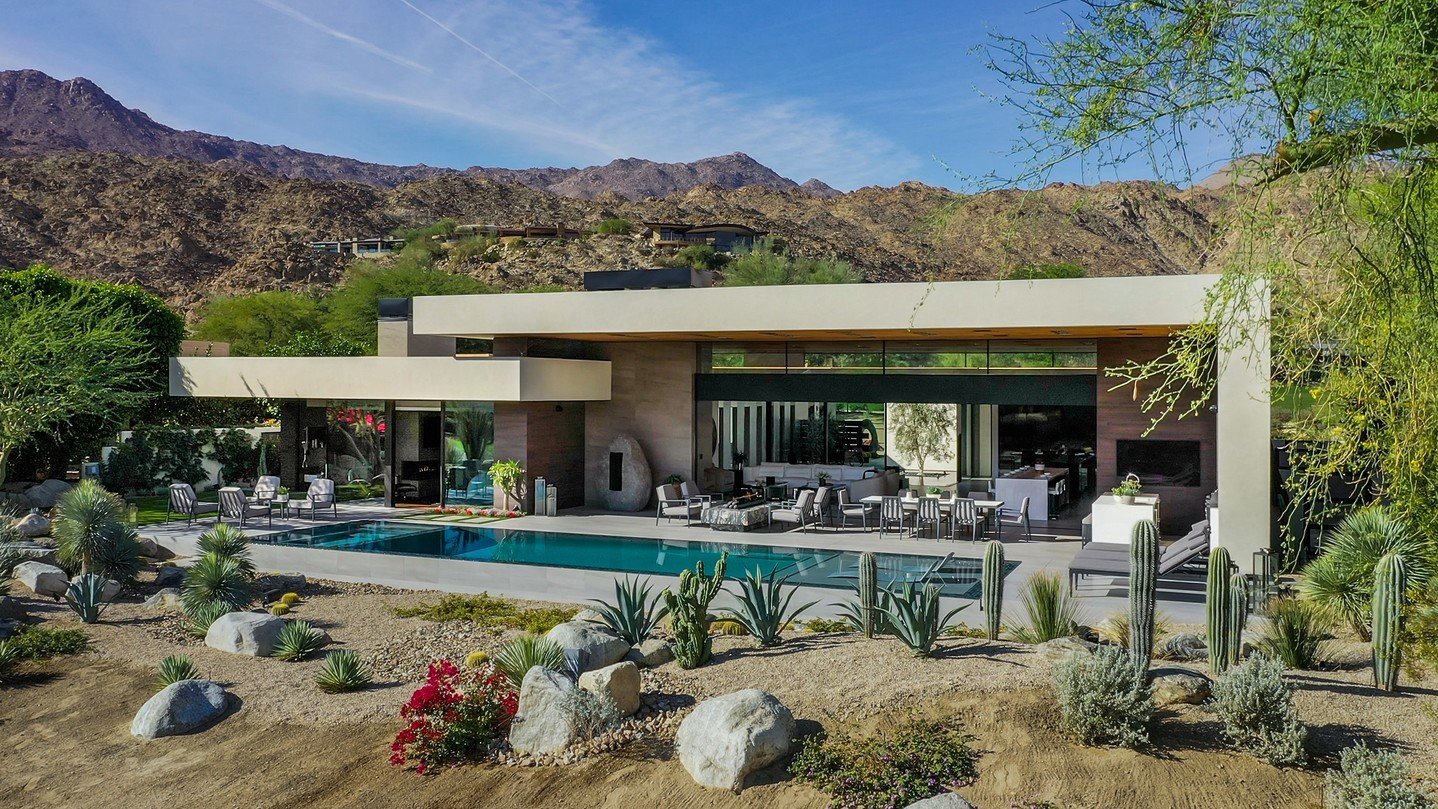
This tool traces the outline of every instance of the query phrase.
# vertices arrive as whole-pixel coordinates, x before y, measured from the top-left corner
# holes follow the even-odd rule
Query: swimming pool
[[[702,561],[710,571],[721,553],[728,551],[728,577],[737,578],[756,568],[766,575],[790,576],[790,584],[837,589],[853,589],[857,584],[858,552],[836,550],[756,545],[726,542],[619,537],[526,530],[377,520],[331,524],[255,537],[254,542],[358,552],[446,558],[486,562],[609,571],[633,574],[676,575]],[[941,585],[945,596],[977,599],[980,589],[981,559],[951,556],[936,570],[940,558],[900,553],[878,553],[880,585],[921,579],[932,571],[931,580]],[[1018,563],[1006,562],[1006,576]]]

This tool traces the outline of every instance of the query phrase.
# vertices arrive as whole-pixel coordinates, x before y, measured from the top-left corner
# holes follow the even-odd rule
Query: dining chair
[[[847,488],[839,490],[838,497],[839,514],[841,522],[841,528],[847,528],[847,520],[854,517],[859,517],[863,531],[868,532],[867,519],[872,510],[872,506],[861,502],[855,503],[850,501]]]
[[[1000,540],[1002,537],[1002,525],[1009,525],[1022,526],[1026,540],[1032,541],[1031,523],[1029,515],[1030,497],[1026,495],[1022,500],[1018,512],[1012,516],[1005,516],[1000,513],[998,522],[999,526]]]
[[[955,501],[951,517],[952,538],[957,539],[961,527],[967,529],[970,534],[971,542],[976,542],[979,534],[980,521],[974,499],[962,498]]]
[[[905,509],[901,498],[897,496],[885,496],[881,498],[880,509],[880,517],[879,526],[881,538],[885,535],[890,527],[896,527],[901,538],[905,530],[907,521]]]
[[[938,497],[925,497],[919,498],[913,529],[916,534],[926,527],[932,527],[935,540],[940,539],[940,529],[943,518]]]

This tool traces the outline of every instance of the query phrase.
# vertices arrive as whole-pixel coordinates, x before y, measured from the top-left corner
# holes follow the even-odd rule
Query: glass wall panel
[[[814,373],[883,373],[884,367],[883,343],[876,341],[858,342],[819,342],[789,343],[788,348],[788,366],[791,372]]]
[[[388,426],[384,402],[344,402],[326,408],[326,438],[324,450],[324,471],[314,471],[335,480],[340,499],[384,497],[385,491],[386,450]]]
[[[992,341],[989,346],[989,368],[994,372],[1013,370],[1028,372],[1051,370],[1063,372],[1096,372],[1096,346],[1092,341],[1072,340],[1057,341]]]
[[[712,344],[712,370],[717,373],[728,372],[753,373],[784,373],[786,369],[786,354],[785,344],[781,342],[769,343],[721,343]]]
[[[1093,340],[1065,339],[1061,340],[882,341],[876,340],[737,343],[716,342],[708,345],[709,369],[716,373],[970,374],[975,373],[1096,373],[1096,347]]]
[[[494,405],[489,402],[446,402],[444,414],[444,453],[445,505],[492,505],[494,501],[493,483],[488,471],[494,462]]]
[[[722,469],[734,469],[739,458],[745,467],[765,463],[808,464],[883,465],[885,446],[884,405],[875,403],[827,402],[717,402],[713,404],[714,434],[713,464]]]
[[[890,373],[963,373],[982,372],[987,369],[987,349],[985,341],[938,342],[928,341],[891,341],[885,343],[885,370]]]

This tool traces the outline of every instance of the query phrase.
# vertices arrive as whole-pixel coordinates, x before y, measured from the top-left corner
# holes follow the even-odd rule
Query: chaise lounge
[[[1069,564],[1068,573],[1070,592],[1074,591],[1082,577],[1092,575],[1127,579],[1130,574],[1130,546],[1122,543],[1090,542],[1082,548]],[[1208,521],[1204,520],[1193,525],[1190,533],[1166,547],[1160,555],[1158,572],[1160,577],[1173,573],[1206,553],[1209,547]]]

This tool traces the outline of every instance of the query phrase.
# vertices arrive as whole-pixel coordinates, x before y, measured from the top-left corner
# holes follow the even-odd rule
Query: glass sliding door
[[[388,458],[386,454],[388,424],[385,405],[381,402],[342,402],[325,408],[325,442],[323,448],[323,469],[313,462],[306,465],[307,472],[328,477],[335,481],[342,499],[384,498]]]
[[[442,414],[437,406],[432,410],[407,409],[396,411],[394,417],[394,504],[399,505],[422,506],[436,506],[440,504],[443,460],[442,453]]]
[[[494,462],[494,405],[489,402],[446,402],[444,412],[444,505],[489,506],[494,502],[493,482],[488,471]]]

